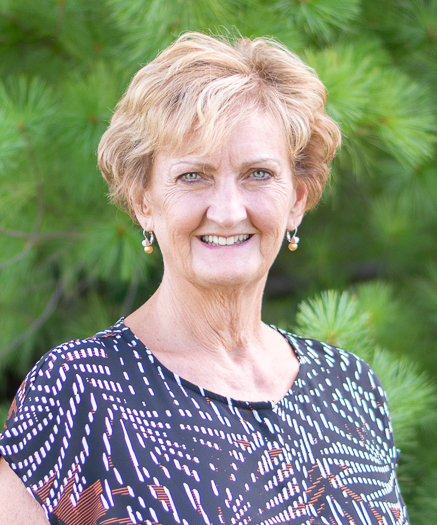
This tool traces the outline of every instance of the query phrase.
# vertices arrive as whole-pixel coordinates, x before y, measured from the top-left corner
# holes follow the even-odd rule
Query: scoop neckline
[[[148,358],[150,363],[157,369],[158,373],[162,370],[167,377],[180,386],[201,395],[207,399],[216,401],[222,404],[237,408],[241,408],[255,410],[274,410],[278,407],[289,397],[296,394],[299,387],[300,380],[303,373],[304,362],[303,358],[305,354],[299,346],[293,345],[290,339],[291,337],[301,339],[300,337],[290,333],[271,324],[267,325],[281,334],[290,346],[291,350],[297,357],[299,364],[298,372],[293,383],[281,399],[276,402],[270,400],[260,401],[250,401],[234,399],[206,389],[180,376],[161,363],[160,361],[135,333],[124,322],[125,317],[121,317],[111,328],[114,331],[120,331],[121,336],[129,335],[130,338],[136,341],[136,348],[138,351],[138,346],[144,351]]]

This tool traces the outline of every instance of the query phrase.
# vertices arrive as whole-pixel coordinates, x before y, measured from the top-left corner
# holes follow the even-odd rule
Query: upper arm
[[[52,522],[95,523],[102,506],[100,499],[101,485],[99,479],[99,470],[96,466],[94,448],[98,450],[100,441],[88,439],[88,434],[99,434],[103,424],[104,412],[98,410],[93,390],[79,368],[78,360],[83,359],[92,369],[90,362],[96,369],[106,357],[97,343],[89,344],[79,342],[66,344],[47,353],[29,373],[16,395],[0,439],[0,454],[4,459],[0,481],[3,491],[0,497],[0,524],[27,525],[33,523],[48,525],[44,515]],[[29,507],[29,498],[32,505],[37,505],[40,517],[37,522],[26,517],[28,512],[35,512],[35,507]],[[97,501],[95,512],[87,507],[87,491],[92,492],[93,500]],[[7,514],[14,517],[3,523],[2,516],[3,508],[8,508]],[[5,487],[11,477],[13,481],[14,490]],[[24,502],[20,511],[27,514],[14,514],[20,505],[20,501]],[[78,505],[79,497],[72,501],[71,495],[83,495]],[[17,502],[18,493],[22,496]]]
[[[33,525],[48,525],[48,521],[42,508],[39,504],[29,493],[23,483],[8,465],[4,458],[0,457],[0,498],[1,520],[2,525],[28,525],[30,522]]]

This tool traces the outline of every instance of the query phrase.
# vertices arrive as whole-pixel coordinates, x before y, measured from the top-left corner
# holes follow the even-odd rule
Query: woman
[[[136,312],[90,339],[67,342],[45,355],[30,373],[20,389],[0,441],[3,505],[8,505],[4,523],[101,524],[275,524],[406,524],[408,519],[396,479],[396,453],[384,390],[369,367],[353,355],[318,342],[305,340],[261,323],[261,302],[267,275],[286,233],[293,251],[297,246],[296,231],[306,209],[317,202],[328,176],[328,165],[339,142],[339,129],[324,113],[325,89],[314,73],[295,56],[273,41],[241,39],[233,44],[193,32],[183,36],[137,73],[119,105],[99,147],[99,164],[116,202],[126,205],[144,229],[146,254],[157,238],[164,262],[164,275],[158,291]]]

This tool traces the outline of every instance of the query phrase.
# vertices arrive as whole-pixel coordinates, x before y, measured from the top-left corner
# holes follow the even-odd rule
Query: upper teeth
[[[223,237],[212,235],[201,236],[202,241],[214,246],[215,245],[229,245],[238,244],[243,242],[250,238],[250,234],[240,234],[242,235],[237,235],[229,237]]]

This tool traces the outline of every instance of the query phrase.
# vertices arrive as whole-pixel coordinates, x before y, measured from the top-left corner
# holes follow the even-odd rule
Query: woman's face
[[[211,155],[157,154],[149,187],[145,194],[142,208],[137,215],[141,226],[148,231],[154,231],[163,256],[166,276],[204,287],[239,286],[262,281],[266,276],[281,246],[286,229],[293,229],[299,225],[303,215],[307,194],[304,188],[295,188],[282,130],[270,114],[256,112],[234,127],[229,139]]]

